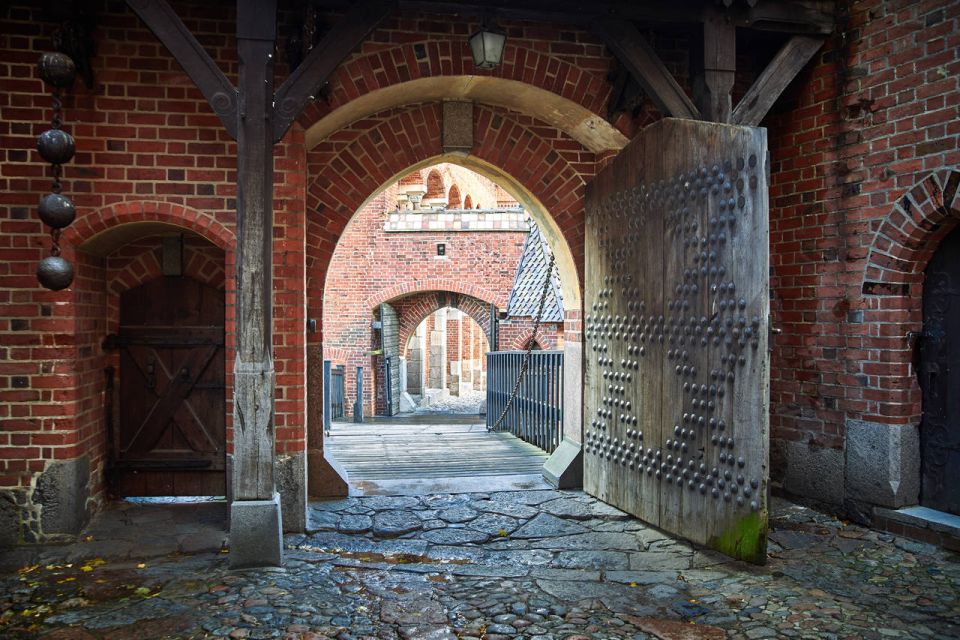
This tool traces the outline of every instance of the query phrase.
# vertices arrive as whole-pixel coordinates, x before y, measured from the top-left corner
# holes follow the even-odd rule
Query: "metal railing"
[[[345,414],[344,410],[345,398],[345,365],[339,365],[332,368],[330,374],[331,393],[330,394],[331,416],[333,419],[344,418]]]
[[[498,430],[508,432],[550,453],[558,446],[562,438],[563,400],[563,353],[559,351],[535,351],[530,354],[529,368],[521,381],[515,398]],[[521,367],[524,351],[503,351],[487,353],[487,397],[486,420],[488,429],[493,426],[507,405]]]

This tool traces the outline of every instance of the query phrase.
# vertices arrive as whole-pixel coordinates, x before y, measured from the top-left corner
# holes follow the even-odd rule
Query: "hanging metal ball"
[[[60,129],[49,129],[41,134],[37,140],[37,149],[43,159],[52,164],[63,164],[70,161],[73,157],[75,152],[75,143],[73,137]]]
[[[60,291],[70,286],[74,277],[74,273],[73,266],[66,260],[60,256],[50,256],[43,259],[40,263],[37,270],[37,277],[40,284],[45,288],[54,291]]]
[[[74,221],[76,213],[75,207],[71,199],[59,193],[51,193],[46,195],[40,200],[39,207],[39,214],[41,219],[46,225],[56,229],[61,229],[66,227]]]
[[[46,82],[55,87],[62,88],[67,88],[73,85],[76,74],[76,67],[74,62],[68,55],[58,52],[47,52],[42,55],[38,62],[37,66],[40,77]]]

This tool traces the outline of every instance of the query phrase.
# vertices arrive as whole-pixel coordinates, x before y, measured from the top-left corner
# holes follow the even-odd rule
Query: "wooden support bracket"
[[[593,22],[593,28],[640,84],[665,115],[680,118],[697,119],[701,117],[700,111],[686,94],[642,35],[633,25],[626,21],[601,19]]]
[[[393,9],[395,2],[391,0],[365,0],[354,5],[325,37],[310,52],[304,60],[276,91],[273,130],[273,141],[278,143],[300,112],[342,61],[360,44]]]
[[[731,113],[730,123],[746,126],[758,126],[780,95],[821,47],[825,37],[798,35],[792,37],[781,49],[756,80]]]
[[[209,55],[186,27],[166,0],[127,0],[127,3],[167,48],[201,92],[223,124],[231,138],[237,139],[237,108],[238,102],[237,91]]]

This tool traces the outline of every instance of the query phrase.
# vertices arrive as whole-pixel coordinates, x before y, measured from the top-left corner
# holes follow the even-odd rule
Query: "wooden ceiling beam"
[[[598,0],[591,2],[574,0],[398,0],[399,10],[478,17],[486,16],[499,19],[588,25],[597,19],[616,19],[636,22],[690,24],[704,21],[704,10],[715,5],[708,0],[650,0],[643,2],[632,0]],[[833,0],[767,0],[755,3],[753,7],[738,5],[723,10],[735,27],[791,33],[828,34],[834,29]],[[353,0],[311,0],[317,8],[344,11],[353,5]]]
[[[731,113],[730,123],[747,126],[758,126],[780,95],[822,46],[826,38],[801,35],[792,37],[780,50],[755,81]]]
[[[605,42],[657,106],[665,115],[680,118],[700,119],[700,112],[675,79],[643,36],[630,22],[618,20],[605,19],[594,22],[593,29]]]

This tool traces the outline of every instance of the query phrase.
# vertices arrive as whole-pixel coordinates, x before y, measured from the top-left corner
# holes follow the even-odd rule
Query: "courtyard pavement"
[[[852,525],[787,502],[774,501],[767,566],[740,563],[672,538],[582,493],[542,490],[479,494],[352,498],[310,505],[310,534],[286,536],[286,560],[283,569],[230,571],[223,527],[225,504],[163,506],[118,504],[104,511],[76,544],[13,550],[0,555],[0,637],[11,640],[40,637],[51,639],[254,638],[322,639],[405,638],[440,640],[457,638],[578,640],[616,638],[960,638],[960,565],[956,554]]]

